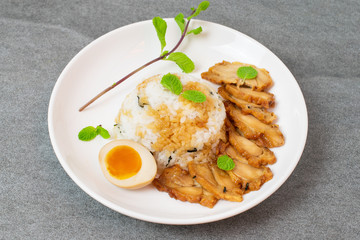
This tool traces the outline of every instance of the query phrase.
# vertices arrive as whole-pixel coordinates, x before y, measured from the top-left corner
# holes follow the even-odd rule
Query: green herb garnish
[[[78,135],[79,140],[85,141],[89,141],[92,140],[98,135],[102,136],[105,139],[111,138],[109,132],[100,125],[96,127],[97,128],[90,126],[86,127],[81,130]]]
[[[180,13],[174,18],[180,29],[182,34],[183,34],[183,33],[185,29],[185,24],[184,15],[181,13]]]
[[[182,84],[178,77],[175,75],[168,73],[162,77],[161,83],[164,87],[168,89],[173,93],[179,96],[183,89]]]
[[[192,101],[196,103],[201,103],[206,101],[206,95],[203,93],[199,91],[195,90],[187,90],[182,93],[182,96],[186,99]]]
[[[188,35],[192,33],[195,35],[197,35],[201,33],[202,31],[202,27],[198,27],[198,28],[191,30],[186,34]]]
[[[199,15],[203,11],[207,9],[210,3],[208,1],[204,1],[199,4],[197,8],[191,8],[192,12],[186,19],[183,14],[179,13],[175,18],[175,20],[181,31],[181,35],[179,40],[173,49],[168,51],[163,49],[166,47],[166,42],[165,38],[167,27],[166,21],[159,17],[153,18],[153,24],[160,42],[161,48],[160,55],[154,59],[146,63],[125,76],[98,94],[79,109],[79,112],[83,110],[88,106],[99,98],[106,93],[133,75],[146,67],[158,61],[162,60],[166,60],[173,61],[186,73],[192,72],[195,68],[194,64],[189,57],[188,57],[183,53],[175,52],[180,45],[184,39],[188,34],[188,30],[191,19]],[[189,31],[189,33],[198,34],[202,31],[201,27]]]
[[[206,95],[199,91],[195,90],[189,90],[185,91],[181,94],[183,87],[181,81],[176,75],[169,73],[162,77],[162,79],[160,83],[166,88],[170,90],[174,94],[183,96],[186,99],[192,101],[196,103],[201,103],[206,101]]]
[[[192,9],[196,11],[195,12],[187,18],[189,20],[194,17],[198,16],[199,15],[201,11],[205,11],[209,6],[211,4],[207,1],[202,1],[204,2],[201,2],[196,10],[194,9]]]
[[[99,135],[105,139],[111,138],[110,137],[110,135],[108,131],[100,125],[96,127],[96,131]]]
[[[184,71],[182,72],[188,73],[192,72],[194,70],[195,66],[191,59],[181,52],[174,52],[170,54],[165,60],[169,60],[174,62]]]
[[[226,155],[221,155],[223,156],[218,157],[217,162],[217,166],[221,169],[226,171],[230,171],[231,170],[235,167],[235,163],[234,162],[230,157]]]
[[[89,126],[84,128],[79,132],[78,137],[79,139],[83,141],[89,141],[95,138],[98,134],[95,127]]]
[[[166,21],[159,17],[154,17],[152,21],[156,31],[161,44],[161,52],[163,52],[163,50],[166,45],[165,35],[166,33],[167,28],[167,24]]]
[[[256,77],[258,73],[257,70],[250,66],[246,66],[238,68],[237,73],[238,77],[244,80],[248,79],[252,79]]]

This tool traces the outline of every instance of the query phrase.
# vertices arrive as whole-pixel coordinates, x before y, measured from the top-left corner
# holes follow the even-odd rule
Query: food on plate
[[[195,178],[187,171],[183,169],[178,165],[173,166],[165,169],[159,178],[154,179],[153,184],[159,191],[167,192],[171,197],[183,201],[187,201],[193,203],[199,203],[204,206],[211,208],[218,202],[218,198],[217,198],[211,193],[202,188],[195,180]]]
[[[228,172],[229,176],[231,177],[232,181],[242,187],[242,190],[246,193],[250,191],[254,191],[260,189],[261,185],[273,178],[273,175],[270,168],[262,166],[263,164],[257,164],[259,163],[254,164],[254,161],[248,160],[237,151],[233,146],[229,144],[221,143],[222,147],[222,154],[226,154],[233,159],[235,164],[235,168],[229,171]]]
[[[276,119],[276,115],[272,112],[267,111],[266,108],[265,108],[260,105],[254,104],[255,103],[250,103],[244,100],[237,98],[232,95],[231,95],[223,86],[218,89],[219,94],[226,100],[228,100],[235,104],[238,107],[246,114],[250,114],[252,115],[261,121],[267,124],[271,123]]]
[[[173,166],[177,164],[183,169],[187,169],[187,163],[191,161],[198,162],[208,161],[216,159],[215,151],[216,147],[220,140],[225,138],[224,120],[226,116],[224,105],[221,98],[215,90],[206,81],[189,76],[185,74],[175,74],[181,82],[184,92],[188,90],[196,90],[202,92],[206,97],[206,101],[201,103],[197,103],[187,100],[181,95],[176,95],[163,86],[161,82],[164,75],[158,75],[148,78],[137,86],[125,99],[115,121],[116,123],[115,131],[118,138],[125,139],[130,139],[140,143],[152,152],[157,162],[158,170],[159,175],[167,167]]]
[[[266,147],[276,147],[284,145],[284,139],[283,135],[279,129],[278,125],[274,124],[266,124],[262,122],[255,117],[251,115],[243,114],[241,109],[230,103],[225,104],[227,112],[232,120],[233,120],[234,124],[239,130],[246,138],[255,140],[258,145]]]
[[[94,139],[97,135],[99,135],[105,139],[111,138],[110,137],[110,135],[108,131],[100,125],[96,126],[98,127],[88,126],[86,127],[81,130],[78,135],[78,139],[82,141],[90,141]]]
[[[144,187],[152,182],[156,174],[157,168],[155,160],[151,153],[145,147],[138,143],[130,140],[113,140],[102,147],[99,154],[99,160],[102,171],[104,175],[109,181],[115,185],[123,188],[134,189]]]
[[[233,97],[244,100],[248,102],[263,106],[264,108],[268,108],[273,107],[275,102],[274,95],[270,93],[266,92],[261,92],[252,90],[249,88],[242,87],[242,88],[237,87],[233,85],[227,84],[226,86],[225,84],[225,88]]]
[[[176,74],[156,75],[147,79],[141,83],[126,97],[116,118],[115,133],[116,137],[122,139],[129,139],[142,145],[151,152],[157,163],[157,174],[152,183],[159,191],[167,192],[169,196],[178,200],[196,203],[211,208],[221,199],[237,202],[243,201],[243,195],[252,191],[259,190],[263,184],[272,179],[273,173],[267,165],[276,163],[276,156],[269,148],[282,146],[285,138],[274,121],[278,117],[268,109],[275,106],[274,94],[264,91],[272,85],[272,80],[268,72],[252,65],[235,62],[231,63],[223,61],[210,68],[208,72],[202,73],[202,77],[214,83],[221,84],[217,91],[204,80],[195,78],[185,74]],[[241,80],[238,76],[245,76]]]
[[[197,164],[191,161],[188,165],[190,174],[194,177],[197,182],[205,189],[213,194],[219,199],[223,199],[231,201],[240,202],[244,199],[242,197],[243,193],[238,184],[232,181],[229,175],[226,171],[219,169],[213,162],[208,162]]]
[[[247,159],[250,165],[257,167],[269,164],[272,164],[276,162],[276,158],[273,152],[267,148],[259,146],[254,142],[242,136],[232,123],[227,119],[226,123],[228,135],[228,139],[229,143],[233,146],[236,151]]]
[[[245,86],[249,87],[253,90],[260,91],[264,90],[270,87],[273,83],[268,71],[267,70],[258,68],[254,65],[237,62],[231,62],[224,61],[216,64],[214,66],[210,67],[208,71],[201,74],[202,78],[210,81],[217,84],[239,84],[240,82]],[[246,81],[242,81],[245,79],[240,79],[237,74],[237,70],[241,67],[250,66],[254,68],[258,72],[257,76],[253,79],[247,79]]]

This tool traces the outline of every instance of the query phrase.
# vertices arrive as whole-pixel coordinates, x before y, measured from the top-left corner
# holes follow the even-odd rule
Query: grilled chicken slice
[[[243,200],[242,196],[243,192],[238,185],[234,183],[230,177],[227,172],[220,169],[213,163],[199,163],[189,162],[188,166],[190,174],[195,177],[196,181],[205,189],[216,196],[216,198],[223,199],[230,201],[240,202]]]
[[[232,102],[233,103],[241,109],[244,114],[250,114],[252,115],[261,121],[267,124],[269,124],[273,122],[277,117],[276,116],[273,112],[268,112],[265,108],[260,105],[254,104],[241,99],[237,98],[232,95],[226,90],[224,86],[223,86],[218,89],[218,93],[225,99]]]
[[[218,148],[218,155],[227,155],[233,160],[235,164],[235,168],[233,170],[227,171],[233,182],[234,182],[240,186],[242,190],[246,193],[250,191],[254,191],[259,190],[262,185],[266,182],[272,179],[273,175],[270,168],[262,166],[255,167],[249,164],[248,160],[243,157],[233,146],[228,143],[220,142]]]
[[[249,139],[254,139],[257,144],[269,148],[282,146],[284,143],[284,137],[279,129],[278,125],[274,124],[266,124],[262,122],[253,116],[251,115],[247,115],[243,114],[239,108],[232,104],[227,102],[225,105],[226,111],[233,121],[235,126],[239,129],[244,136]]]
[[[239,99],[241,99],[248,102],[263,106],[265,108],[269,108],[274,106],[275,104],[275,98],[273,94],[271,93],[254,91],[249,88],[241,87],[239,88],[234,85],[229,84],[225,84],[225,89],[233,96]]]
[[[177,165],[172,166],[172,167],[164,169],[160,177],[156,179],[152,182],[155,187],[160,191],[167,192],[170,197],[183,201],[187,201],[193,203],[199,203],[204,206],[211,208],[217,203],[218,199],[211,193],[203,189],[193,178],[188,171],[182,169]]]
[[[227,83],[232,84],[230,83],[236,84],[241,83],[246,86],[252,89],[257,91],[261,91],[271,86],[273,82],[267,70],[258,68],[254,65],[237,62],[231,62],[224,61],[216,64],[214,66],[210,67],[208,71],[201,74],[201,77],[214,83],[219,84]],[[243,80],[238,77],[237,73],[238,67],[251,66],[257,70],[258,74],[256,78]]]
[[[264,183],[272,179],[273,175],[269,167],[264,167],[256,168],[248,164],[244,163],[241,162],[236,159],[233,159],[234,163],[235,163],[235,167],[233,170],[229,171],[229,175],[234,182],[242,186],[244,193],[247,193],[251,191],[255,191],[259,190]]]
[[[256,167],[249,165],[248,161],[239,153],[235,149],[233,146],[229,145],[225,151],[225,154],[232,158],[235,164],[235,168],[228,172],[233,181],[238,184],[241,184],[242,188],[245,192],[259,190],[262,185],[266,182],[272,179],[273,175],[270,168],[262,166],[260,167]]]
[[[244,137],[240,134],[228,119],[226,119],[225,123],[227,127],[228,131],[229,139],[230,144],[243,156],[248,160],[248,162],[251,166],[258,167],[263,166],[268,164],[272,164],[276,162],[276,158],[273,152],[267,148],[258,146],[258,145]]]

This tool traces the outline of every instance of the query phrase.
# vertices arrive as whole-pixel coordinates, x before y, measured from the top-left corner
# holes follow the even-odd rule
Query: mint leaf
[[[108,131],[100,125],[96,127],[96,130],[97,134],[98,134],[105,139],[111,138],[110,137],[110,135]]]
[[[165,60],[175,61],[174,62],[184,71],[182,72],[188,73],[192,72],[194,70],[195,66],[191,59],[185,54],[180,52],[172,52]]]
[[[182,93],[182,96],[186,99],[192,101],[196,103],[201,103],[206,101],[206,95],[199,91],[195,90],[187,90]]]
[[[92,127],[93,126],[89,126],[84,128],[79,132],[78,136],[79,140],[85,141],[89,141],[95,138],[98,134],[96,128]]]
[[[159,38],[161,45],[161,52],[163,52],[163,50],[166,45],[165,36],[167,28],[167,24],[165,20],[164,20],[160,17],[154,17],[153,20],[153,24],[156,30],[158,38]]]
[[[181,33],[183,33],[185,29],[185,24],[184,15],[181,13],[180,13],[174,18],[179,27],[181,31]]]
[[[199,15],[201,11],[205,11],[208,7],[211,4],[207,1],[202,1],[204,2],[201,2],[195,12],[195,13],[188,17],[187,16],[187,20],[191,20],[190,19]]]
[[[256,77],[258,73],[257,70],[250,66],[244,66],[246,67],[242,67],[238,68],[237,73],[238,77],[245,80],[248,79],[252,79]]]
[[[192,30],[188,32],[187,31],[187,35],[191,34],[192,32],[195,36],[196,35],[202,32],[202,27],[198,27],[198,28]]]
[[[221,169],[227,171],[231,170],[235,167],[235,163],[234,162],[230,157],[226,155],[221,155],[223,156],[218,157],[217,162],[217,166]]]
[[[173,93],[177,95],[181,95],[179,94],[181,93],[183,88],[182,85],[182,84],[178,77],[175,75],[168,73],[162,77],[161,83],[164,87],[168,89]]]

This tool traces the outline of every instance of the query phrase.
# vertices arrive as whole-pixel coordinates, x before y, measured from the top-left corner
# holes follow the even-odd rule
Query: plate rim
[[[104,34],[90,42],[77,53],[67,64],[58,77],[51,93],[48,109],[48,129],[51,142],[53,149],[58,160],[65,171],[76,184],[85,192],[100,203],[117,212],[130,217],[149,222],[172,225],[188,225],[208,223],[217,221],[235,216],[248,210],[259,204],[274,193],[283,185],[293,172],[300,160],[305,147],[308,131],[308,112],[304,96],[297,81],[289,69],[281,60],[281,59],[265,46],[256,40],[245,34],[239,31],[221,24],[203,20],[193,19],[192,22],[205,23],[217,26],[240,35],[255,44],[265,49],[275,58],[281,63],[292,77],[301,97],[300,101],[305,114],[303,116],[305,131],[301,142],[302,144],[299,148],[299,155],[296,162],[291,165],[291,171],[288,171],[287,174],[281,176],[282,178],[279,184],[268,193],[265,194],[265,197],[253,200],[245,209],[239,212],[232,210],[229,214],[229,211],[215,215],[205,216],[188,219],[174,219],[155,217],[132,211],[115,204],[103,197],[99,196],[84,184],[71,169],[69,165],[63,160],[64,158],[56,143],[55,134],[53,126],[54,118],[53,120],[54,103],[56,94],[61,84],[62,80],[73,64],[79,58],[90,48],[98,42],[107,37],[115,33],[137,25],[147,24],[153,20],[146,20],[133,23],[117,28]],[[164,18],[165,21],[174,20],[171,18]]]

